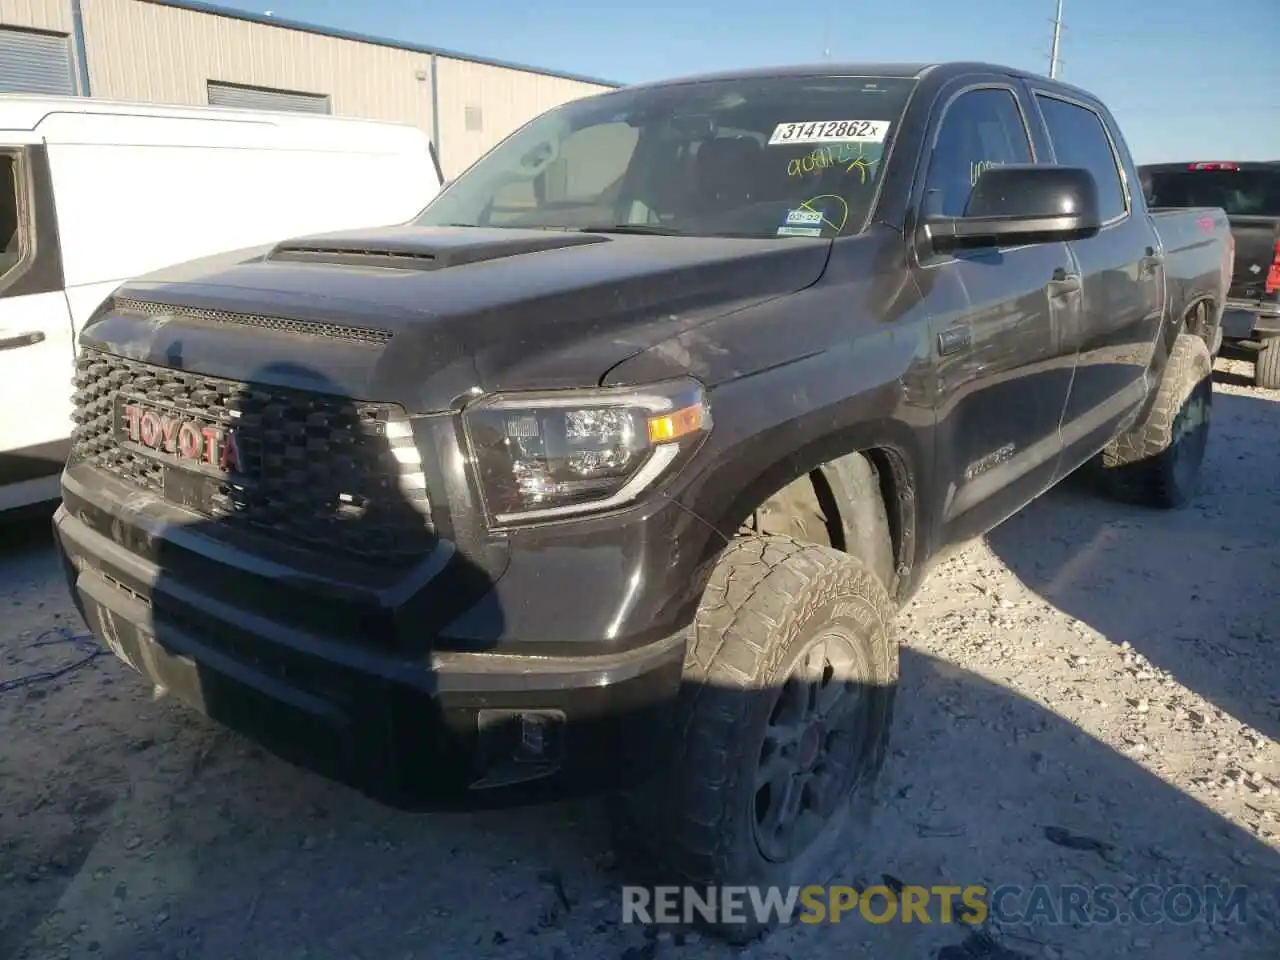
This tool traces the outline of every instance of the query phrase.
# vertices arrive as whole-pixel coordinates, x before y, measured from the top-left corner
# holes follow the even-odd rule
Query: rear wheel
[[[1212,363],[1207,345],[1200,337],[1185,333],[1178,336],[1152,406],[1145,418],[1113,441],[1101,454],[1101,473],[1103,484],[1112,495],[1124,501],[1169,509],[1183,505],[1195,495],[1208,441],[1212,400]]]
[[[1255,385],[1264,389],[1280,389],[1280,337],[1272,337],[1261,340],[1255,360],[1255,373],[1254,377]]]
[[[847,860],[869,818],[874,787],[884,759],[898,677],[898,655],[892,624],[895,609],[881,580],[860,560],[828,547],[772,536],[739,539],[726,548],[708,586],[691,633],[685,666],[677,756],[655,780],[619,798],[614,808],[619,849],[645,880],[698,887],[740,885],[788,887],[823,882]],[[778,918],[754,916],[748,899],[744,922],[694,917],[722,937],[739,943],[763,934]]]

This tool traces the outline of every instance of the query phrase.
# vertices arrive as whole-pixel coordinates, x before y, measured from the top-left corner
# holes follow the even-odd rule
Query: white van
[[[442,181],[438,158],[427,134],[413,126],[376,121],[251,110],[170,107],[89,99],[0,95],[0,511],[57,497],[57,478],[68,451],[71,428],[71,382],[77,334],[92,313],[120,282],[162,267],[229,251],[268,245],[290,236],[404,222],[415,216],[439,191]]]

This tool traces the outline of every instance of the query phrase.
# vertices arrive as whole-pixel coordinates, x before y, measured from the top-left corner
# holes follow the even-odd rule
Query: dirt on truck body
[[[894,619],[940,555],[988,531],[1084,465],[1118,498],[1172,509],[1194,494],[1212,409],[1210,370],[1233,260],[1225,213],[1213,207],[1152,218],[1124,139],[1106,107],[1085,91],[996,65],[953,63],[748,71],[631,87],[557,107],[521,128],[451,184],[409,225],[287,240],[264,254],[190,263],[123,286],[83,330],[77,369],[77,429],[54,525],[72,594],[93,634],[153,683],[287,756],[396,805],[476,806],[610,790],[618,846],[642,875],[701,884],[809,884],[856,836],[887,750],[900,671]],[[711,923],[733,939],[759,934],[760,924]]]

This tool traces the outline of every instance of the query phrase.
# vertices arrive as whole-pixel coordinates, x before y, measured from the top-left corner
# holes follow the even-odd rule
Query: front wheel
[[[898,652],[892,625],[895,610],[882,582],[858,560],[836,550],[780,537],[750,537],[728,546],[710,581],[692,631],[686,659],[677,755],[655,780],[618,799],[614,810],[619,850],[652,881],[697,888],[747,886],[787,888],[823,882],[850,857],[869,816],[874,786],[884,759],[898,676]],[[780,918],[755,915],[749,897],[742,917],[693,917],[727,940],[741,942],[761,935]]]

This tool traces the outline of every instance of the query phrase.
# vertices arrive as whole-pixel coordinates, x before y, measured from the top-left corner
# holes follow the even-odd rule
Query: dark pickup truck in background
[[[286,241],[267,251],[180,266],[121,288],[83,330],[76,380],[76,432],[55,524],[70,587],[91,630],[151,682],[299,761],[394,803],[501,804],[583,789],[611,791],[620,847],[654,876],[715,883],[814,883],[818,861],[845,855],[885,755],[899,669],[892,621],[941,552],[989,530],[1087,462],[1120,497],[1169,508],[1192,496],[1207,439],[1212,359],[1232,263],[1226,217],[1219,208],[1150,215],[1128,149],[1108,110],[1085,91],[1001,66],[958,63],[801,68],[723,74],[632,87],[560,106],[519,129],[448,186],[413,224]]]
[[[1139,168],[1145,194],[1152,209],[1178,211],[1191,207],[1221,207],[1228,216],[1235,244],[1235,263],[1223,320],[1224,339],[1233,347],[1254,352],[1256,385],[1270,389],[1280,389],[1280,162],[1195,161],[1146,165]]]

